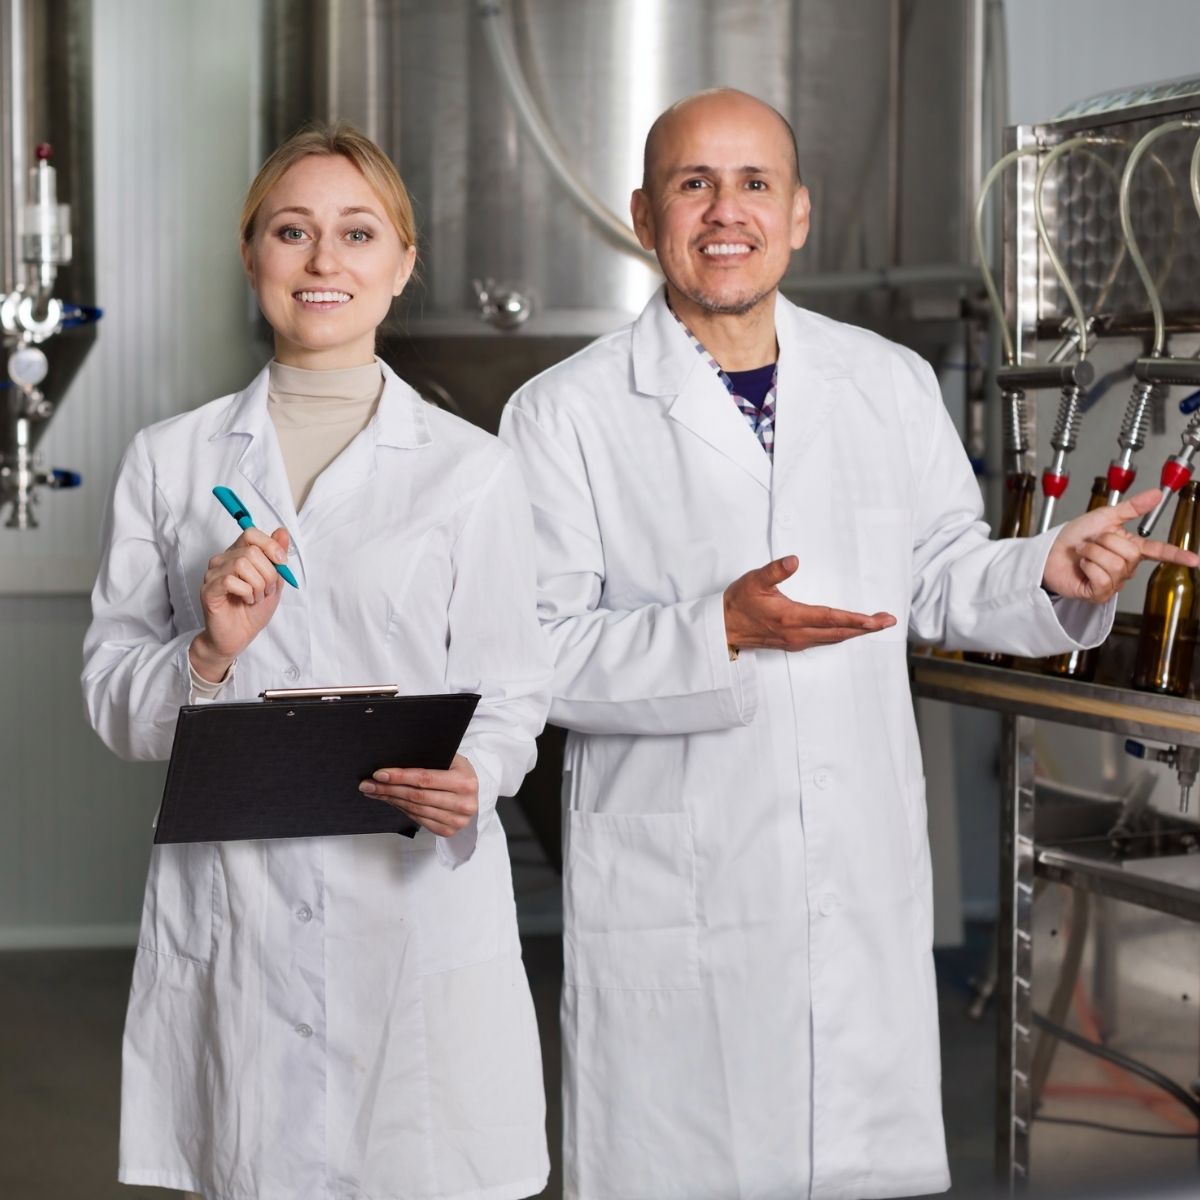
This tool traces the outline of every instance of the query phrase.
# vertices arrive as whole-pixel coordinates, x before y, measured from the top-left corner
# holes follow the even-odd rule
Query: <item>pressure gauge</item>
[[[33,346],[24,345],[17,348],[9,357],[7,364],[8,377],[18,386],[24,388],[33,388],[44,380],[48,372],[48,360],[43,351]]]

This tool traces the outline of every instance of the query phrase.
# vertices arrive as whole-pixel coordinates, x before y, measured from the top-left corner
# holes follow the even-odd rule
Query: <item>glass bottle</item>
[[[1005,480],[1005,500],[1000,521],[996,529],[997,538],[1027,537],[1031,533],[1033,500],[1036,489],[1036,478],[1031,472],[1009,473]],[[1009,666],[1013,665],[1013,656],[1005,653],[993,652],[969,652],[964,657],[969,661],[988,665]]]
[[[1089,681],[1094,678],[1101,647],[1096,647],[1085,650],[1079,650],[1047,658],[1042,665],[1043,671],[1048,674]],[[1105,476],[1096,476],[1094,480],[1086,512],[1090,512],[1107,506],[1107,481]]]
[[[1197,603],[1199,598],[1196,572],[1193,568],[1167,563],[1159,563],[1148,580],[1132,686],[1141,690],[1176,696],[1186,695],[1189,686],[1197,632]],[[1200,483],[1190,482],[1180,492],[1169,536],[1170,544],[1194,551],[1197,544],[1197,515]]]

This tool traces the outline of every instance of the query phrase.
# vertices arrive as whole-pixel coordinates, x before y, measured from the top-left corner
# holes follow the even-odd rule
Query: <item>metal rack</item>
[[[998,1175],[1011,1193],[1021,1189],[1028,1179],[1031,1118],[1033,906],[1035,878],[1046,879],[1200,923],[1200,888],[1130,871],[1111,855],[1101,836],[1111,825],[1116,806],[1088,802],[1056,822],[1039,815],[1034,776],[1034,732],[1037,719],[1180,745],[1200,746],[1200,702],[1156,696],[1123,688],[915,654],[910,657],[911,690],[917,696],[994,710],[1002,714],[1001,830],[997,1060],[996,1162]],[[1200,845],[1200,824],[1159,814],[1160,833],[1153,848],[1156,856],[1187,853]],[[1098,847],[1079,849],[1080,835],[1090,825],[1100,834]]]

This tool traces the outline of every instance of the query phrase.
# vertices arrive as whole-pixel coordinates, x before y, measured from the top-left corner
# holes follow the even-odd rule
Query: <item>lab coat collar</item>
[[[645,395],[675,397],[668,410],[670,415],[770,490],[773,482],[772,459],[766,455],[751,428],[704,355],[700,355],[666,304],[665,289],[658,289],[632,328],[632,354],[635,388]],[[838,402],[845,399],[848,368],[817,319],[777,294],[775,311],[776,333],[780,350],[777,380],[774,480],[776,487],[813,445],[814,437]]]
[[[366,429],[317,479],[304,506],[306,514],[315,500],[326,501],[332,496],[362,485],[375,472],[374,451],[379,446],[413,450],[433,442],[423,399],[377,357],[385,381],[377,409]],[[268,411],[269,363],[244,390],[235,395],[225,420],[212,439],[241,435],[247,438],[239,463],[241,473],[271,507],[278,522],[295,531],[299,524],[273,424]],[[255,523],[266,525],[265,515]]]

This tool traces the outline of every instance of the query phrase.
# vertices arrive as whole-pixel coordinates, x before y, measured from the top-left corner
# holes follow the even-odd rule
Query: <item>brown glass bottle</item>
[[[1195,569],[1169,563],[1160,563],[1151,574],[1147,586],[1133,680],[1135,689],[1183,697],[1188,691],[1197,633],[1197,603],[1199,599]],[[1169,536],[1170,544],[1194,551],[1197,544],[1197,513],[1200,508],[1200,483],[1190,482],[1180,492]]]
[[[1005,500],[1000,521],[996,529],[997,538],[1027,537],[1031,533],[1033,500],[1036,489],[1036,478],[1031,472],[1009,473],[1005,480]],[[987,652],[970,652],[964,656],[968,661],[990,665],[1012,666],[1013,656],[1005,653]]]
[[[1044,673],[1088,681],[1094,678],[1101,647],[1096,647],[1085,650],[1079,650],[1047,658],[1042,665]],[[1094,480],[1087,508],[1088,512],[1107,506],[1108,489],[1106,476],[1096,476]]]

